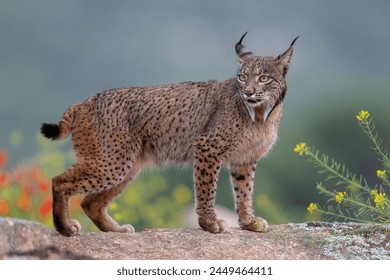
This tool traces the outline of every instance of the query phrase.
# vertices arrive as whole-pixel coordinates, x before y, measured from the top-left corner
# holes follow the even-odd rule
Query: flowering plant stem
[[[309,161],[313,163],[320,169],[322,169],[322,173],[328,172],[331,175],[327,177],[329,178],[327,179],[331,179],[335,177],[339,178],[341,181],[339,182],[343,182],[345,183],[351,187],[355,187],[369,192],[372,191],[365,187],[363,186],[359,183],[338,171],[339,168],[334,167],[341,166],[332,159],[332,163],[333,163],[330,167],[328,164],[328,157],[325,155],[321,155],[323,156],[319,157],[318,152],[313,152],[312,148],[308,148],[308,151],[306,155],[309,157]],[[343,170],[345,170],[345,168],[343,165]]]
[[[385,163],[390,164],[390,157],[388,151],[383,148],[381,144],[383,140],[379,137],[377,132],[375,132],[375,126],[372,120],[367,117],[359,121],[359,124],[363,131],[367,134],[368,138],[372,141],[373,145],[372,149],[376,152],[379,157],[379,160]]]
[[[328,217],[335,217],[333,218],[338,219],[345,220],[345,215],[341,214],[339,214],[332,212],[320,209],[317,209],[317,211],[318,213]],[[363,223],[367,223],[367,221],[363,219],[354,218],[350,217],[349,220],[349,221],[354,222]]]
[[[346,203],[352,204],[363,209],[380,214],[381,213],[380,209],[374,207],[370,204],[363,203],[358,200],[345,196],[343,199],[343,202]],[[322,193],[330,197],[335,197],[335,193],[329,191],[325,189],[322,185],[323,184],[317,184],[317,189]],[[357,221],[364,222],[362,221],[368,222],[364,220],[356,218],[349,217],[349,220],[353,221]],[[324,213],[328,213],[333,215],[334,216],[343,217],[345,220],[345,216],[339,215],[335,215],[335,213],[332,213],[328,211],[323,211]]]
[[[329,162],[329,157],[324,154],[320,154],[319,150],[309,146],[305,143],[299,143],[293,150],[301,156],[306,157],[309,162],[313,163],[315,167],[319,169],[319,173],[323,174],[327,174],[325,181],[329,181],[336,180],[333,191],[328,190],[320,183],[316,185],[319,192],[329,198],[330,206],[322,207],[316,203],[311,203],[307,209],[310,214],[315,213],[322,215],[326,218],[347,220],[348,221],[361,222],[390,223],[390,203],[386,192],[381,185],[377,185],[370,187],[366,180],[361,175],[357,180],[355,174],[351,173],[348,168],[332,159]],[[367,111],[362,110],[356,117],[362,129],[373,143],[372,149],[377,153],[379,161],[383,163],[384,170],[377,170],[377,177],[381,179],[384,185],[390,186],[389,180],[387,175],[390,167],[390,159],[388,151],[381,146],[382,140],[375,130],[375,126],[370,115]],[[332,203],[337,206],[333,207]]]

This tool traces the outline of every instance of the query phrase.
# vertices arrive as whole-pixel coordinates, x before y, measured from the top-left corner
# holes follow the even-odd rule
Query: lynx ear
[[[252,52],[247,49],[246,48],[242,43],[242,42],[244,38],[248,32],[245,32],[242,36],[240,40],[235,45],[236,56],[238,64],[241,65],[243,64],[246,58],[247,57],[253,54]]]
[[[287,73],[292,55],[294,49],[293,48],[294,44],[299,37],[298,35],[293,41],[290,46],[284,53],[279,55],[277,58],[277,62],[282,71],[283,75],[285,76]]]

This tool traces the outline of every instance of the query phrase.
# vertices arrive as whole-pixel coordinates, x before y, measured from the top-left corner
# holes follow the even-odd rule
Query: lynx
[[[285,79],[293,52],[293,47],[297,36],[286,51],[277,57],[256,56],[242,44],[246,32],[235,46],[236,56],[239,67],[236,77],[223,81],[189,82],[149,87],[135,87],[111,89],[99,93],[83,102],[69,107],[58,124],[42,123],[41,132],[45,137],[54,140],[60,140],[71,134],[76,161],[68,170],[52,179],[53,209],[53,220],[56,230],[63,235],[70,236],[80,233],[81,226],[77,221],[69,218],[69,199],[76,194],[86,194],[81,204],[85,213],[101,231],[126,232],[135,232],[131,225],[119,225],[107,212],[108,205],[124,191],[126,187],[144,167],[152,164],[162,166],[171,163],[181,164],[194,163],[195,206],[199,224],[203,229],[212,233],[221,233],[227,231],[229,225],[223,220],[218,218],[214,209],[219,172],[224,164],[228,167],[235,196],[235,206],[241,228],[250,231],[262,232],[268,230],[268,224],[263,218],[255,216],[252,204],[256,163],[262,157],[267,154],[277,139],[277,134],[282,115],[282,107],[287,88]]]

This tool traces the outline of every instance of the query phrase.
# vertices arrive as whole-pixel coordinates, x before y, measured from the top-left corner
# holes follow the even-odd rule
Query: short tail
[[[40,131],[44,137],[45,137],[52,140],[58,140],[66,138],[71,132],[72,125],[74,118],[75,110],[77,105],[72,105],[74,106],[69,107],[58,124],[47,123],[43,123],[41,126]]]
[[[60,127],[58,124],[54,124],[42,123],[40,131],[43,136],[49,139],[54,140],[58,139],[60,135]]]

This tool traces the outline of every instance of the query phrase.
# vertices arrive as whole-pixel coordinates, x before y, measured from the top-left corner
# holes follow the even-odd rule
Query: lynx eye
[[[245,83],[247,80],[247,76],[246,75],[241,73],[242,74],[238,74],[238,80],[243,83]]]
[[[261,83],[266,83],[270,80],[269,76],[265,75],[262,75],[260,76],[258,81]]]

